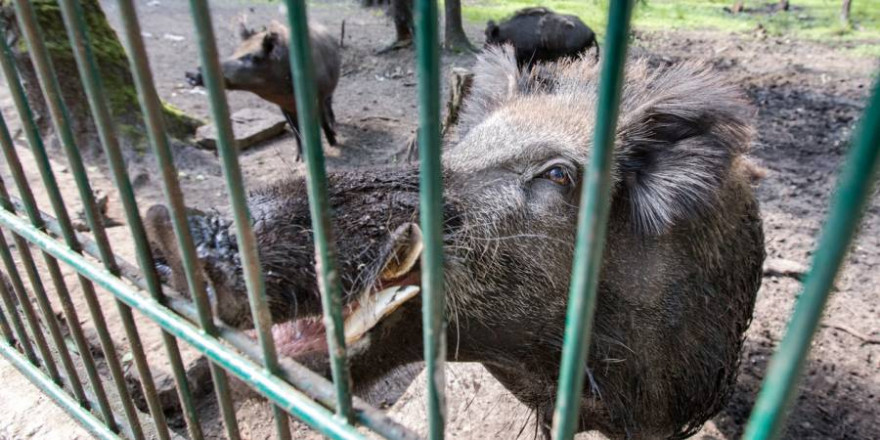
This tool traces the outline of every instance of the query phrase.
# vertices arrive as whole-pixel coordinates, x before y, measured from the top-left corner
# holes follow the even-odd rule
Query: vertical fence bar
[[[4,235],[0,229],[0,256],[12,284],[15,298],[22,310],[26,322],[39,351],[43,366],[47,371],[50,378],[58,384],[62,384],[57,366],[42,332],[40,328],[38,319],[26,291]],[[27,246],[26,242],[18,236],[13,234],[14,243],[19,249],[23,246]],[[0,193],[5,193],[5,188],[0,179]]]
[[[442,185],[440,123],[440,63],[437,0],[416,0],[415,14],[419,107],[420,207],[420,220],[424,241],[421,268],[422,274],[423,324],[424,354],[426,365],[429,439],[438,440],[444,438],[445,424],[445,374],[446,346],[446,324],[444,316],[445,300],[443,269],[442,227],[443,223],[443,194]]]
[[[82,385],[63,337],[57,320],[49,302],[35,263],[26,241],[14,234],[14,241],[19,253],[28,278],[34,291],[34,295],[44,323],[47,328],[67,376],[70,387],[78,401],[85,407],[89,407]],[[47,345],[42,355],[53,378],[59,385],[64,384]],[[19,302],[25,310],[32,309],[29,296],[23,285],[15,286]],[[35,338],[42,338],[42,330],[39,325],[40,321],[35,314],[29,320],[31,324],[31,330]],[[6,262],[8,271],[17,271],[14,261]],[[8,195],[0,193],[0,198],[8,199]],[[43,255],[46,261],[52,261],[50,256]],[[5,205],[3,209],[12,212]]]
[[[21,260],[33,289],[36,301],[53,343],[67,375],[69,384],[74,395],[84,408],[89,408],[89,403],[66,344],[57,319],[50,303],[28,245],[21,237],[14,235],[15,244],[20,254]],[[32,310],[29,297],[18,277],[18,270],[4,243],[3,259],[10,276],[14,276],[13,281],[19,302],[25,311]],[[60,284],[62,288],[66,289],[63,278],[55,260],[49,255],[43,252],[44,260],[56,287]],[[48,348],[41,345],[42,356],[53,380],[60,385],[62,382]],[[0,208],[11,213],[15,212],[4,184],[0,184]],[[35,338],[42,338],[42,332],[35,315],[27,317]],[[0,114],[0,131],[7,133],[4,118]]]
[[[15,342],[15,337],[13,333],[9,323],[6,317],[6,312],[3,311],[2,307],[0,307],[0,332],[2,332],[3,337],[11,347]],[[0,290],[5,290],[5,286],[0,286]],[[1,280],[0,284],[3,284]]]
[[[12,53],[5,41],[0,41],[0,62],[18,112],[22,125],[41,175],[44,186],[49,196],[58,220],[58,225],[67,244],[77,252],[82,253],[82,249],[76,237],[51,168],[50,162],[18,75]],[[105,319],[92,284],[84,277],[78,276],[79,282],[103,350],[107,364],[117,388],[133,439],[143,439],[143,434],[137,414],[127,389],[123,370],[112,339],[108,332]],[[112,254],[103,224],[99,219],[92,192],[79,152],[71,143],[64,143],[70,166],[77,183],[87,221],[97,242],[103,259],[112,259]],[[7,161],[21,168],[16,157]],[[10,156],[17,156],[14,149],[10,147]],[[98,401],[101,402],[101,396],[97,395]]]
[[[83,332],[81,324],[57,261],[46,257],[46,263],[54,284],[56,293],[62,305],[64,315],[86,371],[102,416],[111,430],[117,431],[114,417],[88,342]],[[42,230],[46,229],[36,205],[4,119],[0,115],[0,143],[9,168],[12,174],[32,224]],[[50,194],[53,206],[57,211],[67,214],[50,168],[48,161],[39,163],[40,170]],[[84,292],[94,294],[92,285],[85,277],[77,276]],[[73,248],[78,250],[78,242],[73,238]],[[74,237],[71,228],[68,237]],[[8,201],[7,207],[12,208],[12,204]]]
[[[120,273],[102,222],[98,215],[85,167],[79,152],[72,140],[72,134],[68,125],[62,125],[61,133],[62,143],[80,194],[87,222],[95,239],[96,256],[101,260],[108,271],[116,275]],[[168,440],[168,429],[165,418],[157,399],[155,388],[140,339],[130,308],[119,300],[115,299],[116,306],[128,340],[131,354],[143,388],[147,403],[160,439]],[[38,163],[48,163],[48,158],[31,110],[26,98],[15,68],[12,53],[5,40],[0,40],[3,51],[0,61],[21,120],[28,141]],[[134,438],[139,438],[140,425],[131,421],[136,412],[131,401],[127,387],[120,387],[119,383],[125,383],[124,373],[119,365],[115,347],[107,329],[103,314],[95,296],[86,294],[85,297],[114,380],[117,386]],[[59,234],[66,237],[66,231],[70,231],[71,227],[62,227],[63,221],[59,219],[56,223]],[[46,188],[51,192],[58,189]]]
[[[37,368],[32,365],[10,346],[0,343],[0,354],[26,377],[80,423],[90,433],[97,438],[110,440],[120,438],[99,420],[93,416],[90,412],[83,408],[61,388],[47,377]]]
[[[609,16],[599,87],[597,117],[589,168],[585,173],[579,213],[579,223],[568,304],[561,366],[553,424],[553,439],[558,440],[571,440],[578,428],[579,413],[596,298],[596,292],[603,253],[610,200],[611,171],[620,98],[624,76],[629,24],[633,6],[633,0],[610,1]]]
[[[838,186],[811,268],[784,337],[772,359],[765,379],[745,432],[744,440],[767,440],[777,438],[783,428],[786,413],[797,390],[797,384],[813,338],[840,268],[855,237],[866,205],[872,194],[874,179],[880,168],[880,80],[878,80],[868,107],[864,114],[847,161],[840,175]]]
[[[324,406],[316,402],[265,368],[248,360],[222,341],[207,335],[199,328],[176,314],[166,306],[151,298],[147,298],[128,283],[102,269],[98,268],[83,256],[74,252],[45,233],[28,224],[16,215],[0,210],[0,227],[6,228],[54,257],[66,262],[71,267],[114,295],[174,336],[212,359],[238,378],[253,385],[253,389],[303,421],[321,434],[334,439],[356,440],[367,438],[356,429],[342,421]]]
[[[30,145],[46,189],[58,218],[58,225],[66,242],[74,251],[82,253],[81,246],[77,239],[65,207],[47,155],[13,63],[10,50],[4,41],[0,41],[3,52],[0,56],[0,60]],[[104,357],[118,391],[132,437],[136,439],[144,438],[137,414],[127,389],[123,370],[93,286],[85,277],[77,276],[104,353]],[[75,160],[71,160],[71,166],[77,178],[84,204],[84,210],[88,212],[94,210],[94,202],[86,175],[77,175],[77,170],[85,171],[77,151]],[[15,168],[14,176],[20,189],[25,188],[26,182],[19,183],[23,178],[20,162],[10,140],[4,146],[10,168]],[[91,216],[87,215],[87,220],[99,243],[98,247],[104,252],[111,252],[101,222],[93,222],[96,213],[92,212]],[[29,192],[22,197],[22,205],[34,204]],[[41,214],[37,213],[41,227],[46,227]],[[103,389],[100,395],[96,393],[97,402],[102,403]],[[8,135],[4,127],[4,136]],[[109,426],[114,429],[112,421]],[[87,357],[91,358],[90,351]]]
[[[225,88],[221,74],[215,39],[209,9],[205,0],[189,0],[198,38],[200,57],[205,85],[209,92],[210,104],[218,136],[218,151],[226,180],[236,231],[236,237],[242,264],[250,306],[261,349],[265,368],[273,374],[279,374],[277,354],[271,331],[272,320],[267,302],[264,282],[255,235],[252,229],[243,184],[242,174],[237,160],[238,150],[233,142],[234,138],[230,122],[228,104],[225,98]],[[272,405],[278,437],[283,440],[290,440],[289,420],[285,412],[278,405]]]
[[[151,70],[142,38],[136,10],[132,0],[120,0],[119,4],[129,59],[138,92],[139,100],[145,119],[148,135],[162,175],[163,189],[172,214],[173,226],[178,245],[182,254],[183,265],[189,291],[195,303],[199,324],[208,335],[216,336],[218,332],[213,320],[207,295],[205,282],[197,265],[197,255],[186,217],[184,200],[179,185],[167,136],[165,131],[162,110],[162,105],[154,86]],[[240,439],[240,435],[229,390],[227,377],[223,369],[212,362],[209,367],[227,434],[230,440]],[[82,27],[83,19],[80,10],[78,26]]]
[[[325,165],[318,122],[318,103],[315,91],[314,71],[312,64],[305,0],[287,0],[287,5],[290,30],[290,55],[298,118],[304,145],[307,170],[307,186],[316,254],[317,268],[327,340],[331,363],[331,371],[336,391],[336,408],[339,415],[349,421],[353,420],[352,414],[351,381],[346,359],[346,351],[342,312],[342,293],[337,269],[336,246],[330,218]]]
[[[112,132],[109,114],[103,101],[103,94],[100,85],[100,77],[81,74],[98,133],[110,166],[115,184],[119,191],[128,224],[134,239],[137,257],[152,297],[161,302],[164,298],[148,245],[131,186],[117,140]],[[65,137],[70,131],[66,108],[61,100],[60,87],[44,43],[40,37],[40,32],[32,5],[27,0],[15,0],[16,14],[28,45],[41,88],[46,99],[57,131]],[[188,429],[193,439],[201,439],[202,435],[177,342],[171,335],[163,331],[162,336],[173,372]],[[86,49],[72,44],[78,67],[82,69],[80,61],[81,52]],[[73,146],[73,139],[69,138],[69,143]]]
[[[27,333],[16,308],[15,301],[4,280],[0,279],[0,299],[2,299],[3,305],[6,309],[13,327],[17,340],[21,345],[24,352],[30,362],[35,365],[39,365],[39,361],[34,351]],[[0,231],[0,247],[6,248],[5,238]]]

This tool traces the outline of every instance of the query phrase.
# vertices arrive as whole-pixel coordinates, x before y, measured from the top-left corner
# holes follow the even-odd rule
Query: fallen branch
[[[873,338],[869,336],[863,334],[845,325],[836,323],[822,323],[821,326],[826,328],[830,328],[842,331],[849,334],[854,337],[862,341],[862,346],[867,345],[880,345],[880,338]]]

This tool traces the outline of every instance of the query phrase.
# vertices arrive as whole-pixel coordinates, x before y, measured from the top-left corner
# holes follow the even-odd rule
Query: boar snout
[[[230,231],[230,222],[194,209],[188,208],[186,212],[188,228],[196,247],[195,269],[202,280],[206,282],[205,289],[215,316],[232,326],[243,327],[250,324],[250,314],[246,296],[240,294],[245,284],[236,268],[238,259],[236,242]],[[144,224],[156,271],[162,281],[186,296],[191,296],[190,287],[184,267],[184,260],[177,242],[170,213],[164,205],[153,205],[147,212],[144,219]]]
[[[199,68],[195,71],[186,72],[185,75],[187,82],[190,86],[195,87],[204,86],[203,78],[202,76],[201,69]]]

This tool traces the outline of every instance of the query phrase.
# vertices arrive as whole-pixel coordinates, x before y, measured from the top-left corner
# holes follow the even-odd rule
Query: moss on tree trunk
[[[88,36],[101,76],[107,104],[117,125],[117,132],[123,139],[123,144],[139,150],[144,147],[145,134],[142,116],[133,79],[125,51],[115,32],[110,26],[98,0],[80,0],[85,16]],[[29,0],[33,6],[44,42],[51,58],[80,148],[86,150],[99,148],[96,131],[80,77],[58,4],[56,0]],[[29,49],[15,22],[7,19],[3,26],[4,37],[17,42],[14,47],[21,77],[30,101],[39,119],[39,124],[44,131],[50,129],[49,116],[30,57]],[[172,137],[183,139],[192,135],[201,121],[186,115],[166,103],[165,114],[166,129]],[[3,16],[14,17],[12,2],[8,0],[0,0],[0,8],[5,9]]]

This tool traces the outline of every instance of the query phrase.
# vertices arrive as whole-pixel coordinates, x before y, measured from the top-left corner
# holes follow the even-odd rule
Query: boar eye
[[[568,170],[561,166],[554,166],[545,171],[541,176],[541,178],[548,180],[558,185],[563,186],[570,186],[572,182],[571,175]]]

